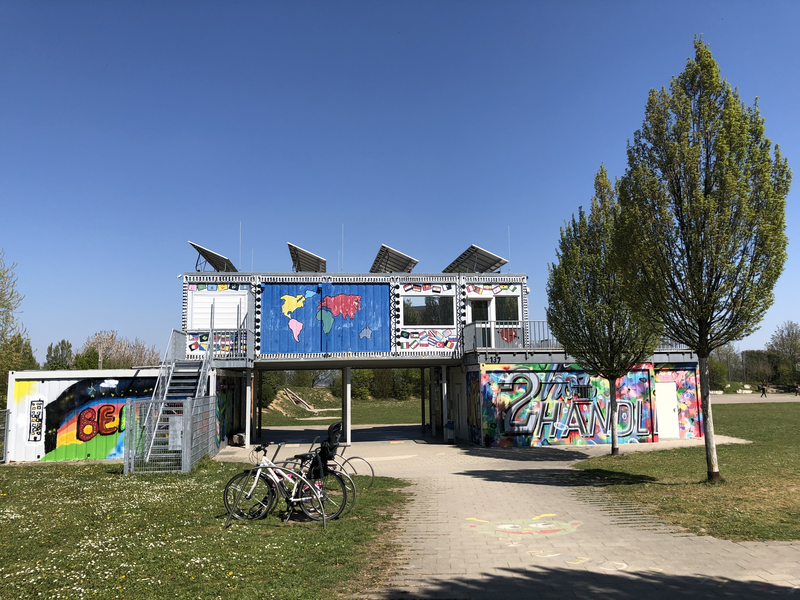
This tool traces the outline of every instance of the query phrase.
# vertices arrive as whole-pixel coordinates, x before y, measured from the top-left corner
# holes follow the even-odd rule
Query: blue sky
[[[289,241],[328,259],[328,271],[367,272],[382,242],[419,259],[415,272],[439,272],[472,243],[508,258],[511,272],[529,274],[530,319],[545,319],[547,263],[554,261],[560,225],[591,198],[593,177],[603,162],[612,177],[624,172],[626,142],[642,124],[648,90],[667,85],[684,67],[695,34],[703,34],[727,79],[749,104],[758,95],[767,130],[797,172],[800,167],[800,35],[800,2],[412,2],[6,2],[0,3],[0,195],[3,227],[0,242],[7,262],[17,262],[18,289],[26,296],[21,317],[41,361],[48,344],[66,337],[78,348],[94,332],[108,328],[164,348],[171,328],[181,325],[181,281],[176,276],[195,267],[191,240],[228,256],[243,271],[290,272]],[[800,274],[798,181],[788,198],[789,259],[761,331],[740,343],[742,349],[762,347],[780,322],[800,319],[796,301]]]

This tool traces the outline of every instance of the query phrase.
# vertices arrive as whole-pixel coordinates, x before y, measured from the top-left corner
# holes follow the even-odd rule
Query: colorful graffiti
[[[533,364],[483,368],[481,378],[483,444],[487,446],[582,445],[610,443],[612,413],[610,408],[608,383],[603,379],[589,376],[576,365],[546,364]],[[618,435],[621,443],[652,442],[653,416],[650,395],[650,378],[647,366],[642,365],[617,382],[619,396],[618,407]]]
[[[701,437],[703,433],[702,413],[700,409],[700,402],[697,396],[697,374],[694,365],[674,364],[665,364],[653,369],[653,380],[659,383],[674,382],[677,386],[679,430],[680,438],[690,438]]]
[[[261,341],[261,353],[266,354],[348,352],[390,352],[389,316],[390,312],[390,289],[388,284],[344,284],[321,283],[317,284],[262,284]]]
[[[22,409],[28,418],[27,435],[23,438],[25,446],[31,448],[32,454],[21,451],[20,459],[39,458],[44,461],[87,459],[121,458],[123,454],[125,425],[125,403],[128,398],[142,399],[151,397],[155,383],[155,377],[135,377],[131,378],[91,378],[67,381],[33,382],[25,380],[15,381],[14,395],[15,399],[14,410]]]
[[[188,284],[188,291],[249,291],[249,284],[243,283],[218,283],[214,284]]]
[[[435,329],[428,329],[419,331],[401,331],[396,345],[403,350],[433,349],[442,350],[451,350],[455,348],[459,339],[452,329],[437,330]]]
[[[453,284],[405,284],[402,291],[406,294],[413,294],[415,293],[428,295],[428,294],[433,293],[437,294],[450,291],[453,289]]]
[[[489,295],[497,295],[503,292],[517,292],[518,286],[513,284],[509,285],[508,284],[492,285],[478,285],[470,284],[465,287],[468,294]]]
[[[246,332],[214,332],[214,344],[213,351],[216,353],[228,353],[235,352],[244,353],[246,350],[246,341],[247,337]],[[193,333],[189,332],[187,337],[188,351],[194,353],[207,351],[208,347],[209,333]]]

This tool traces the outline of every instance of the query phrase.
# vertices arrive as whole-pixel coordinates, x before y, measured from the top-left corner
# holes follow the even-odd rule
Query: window
[[[519,319],[518,297],[514,296],[499,296],[495,298],[496,307],[495,308],[497,321],[518,321]]]
[[[454,327],[454,297],[442,296],[419,296],[415,297],[403,297],[403,326],[419,326],[424,327],[431,326]]]

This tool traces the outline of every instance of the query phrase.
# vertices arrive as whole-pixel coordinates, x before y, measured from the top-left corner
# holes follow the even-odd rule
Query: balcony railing
[[[563,351],[563,347],[551,333],[546,321],[488,321],[486,322],[476,322],[466,325],[464,329],[464,353],[496,350]],[[688,347],[668,339],[662,339],[655,352],[684,352],[691,351]]]

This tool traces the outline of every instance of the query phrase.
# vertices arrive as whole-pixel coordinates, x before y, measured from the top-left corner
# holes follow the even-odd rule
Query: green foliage
[[[650,90],[644,123],[628,147],[628,167],[620,187],[623,222],[617,233],[625,242],[626,291],[641,311],[664,325],[668,336],[694,349],[700,358],[708,357],[712,350],[753,333],[773,301],[773,289],[786,261],[785,206],[792,173],[776,144],[773,154],[757,104],[749,108],[740,99],[737,91],[720,77],[718,66],[706,44],[695,39],[695,59],[688,59],[685,71],[671,80],[670,89]]]
[[[0,407],[5,408],[7,402],[8,386],[8,371],[39,370],[39,365],[34,356],[29,337],[23,333],[17,332],[0,341]]]
[[[395,399],[402,401],[408,400],[413,396],[419,397],[420,391],[420,381],[421,377],[419,368],[402,368],[400,369],[395,369]]]
[[[710,389],[715,390],[725,390],[727,383],[727,365],[713,357],[709,359],[709,381]]]
[[[370,369],[353,369],[351,372],[351,400],[365,400],[369,398],[373,375],[373,371]]]
[[[268,406],[274,399],[278,391],[286,386],[286,371],[264,371],[261,375],[262,384],[261,395],[262,401],[264,406]]]
[[[550,330],[569,354],[590,374],[606,378],[613,382],[628,373],[633,366],[647,359],[657,346],[659,330],[652,327],[649,321],[631,308],[622,292],[622,284],[615,258],[614,236],[619,209],[614,188],[609,181],[605,169],[602,165],[595,179],[595,193],[588,218],[581,207],[577,221],[574,217],[562,229],[556,264],[549,265],[547,319]]]
[[[74,361],[72,346],[70,342],[63,338],[60,342],[48,345],[46,356],[46,361],[43,367],[46,370],[67,370],[72,368],[73,359]]]
[[[371,396],[378,399],[390,399],[394,397],[395,393],[395,373],[394,369],[374,369],[371,387]]]
[[[288,387],[312,387],[312,381],[311,372],[307,370],[296,370],[287,372],[286,380]]]
[[[73,368],[77,370],[83,370],[96,369],[98,368],[99,354],[96,348],[91,347],[86,349],[86,350],[75,355],[73,362]]]
[[[688,346],[698,354],[708,476],[715,481],[719,476],[709,392],[708,358],[712,350],[753,333],[774,300],[773,289],[786,261],[785,206],[792,174],[777,145],[773,149],[757,106],[748,107],[730,85],[720,77],[718,65],[701,39],[694,39],[695,59],[688,59],[685,71],[671,80],[670,89],[650,90],[643,125],[628,145],[628,167],[619,187],[622,215],[618,235],[624,258],[620,263],[626,279],[625,290],[637,310],[663,326],[669,337]]]

